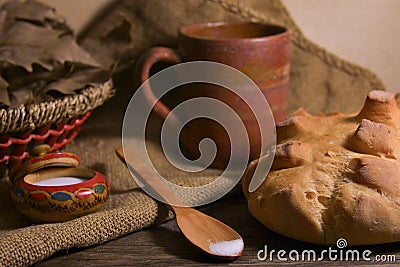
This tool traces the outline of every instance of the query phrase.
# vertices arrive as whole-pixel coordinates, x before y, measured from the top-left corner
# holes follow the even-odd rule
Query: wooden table
[[[206,213],[228,224],[239,232],[243,237],[245,244],[244,254],[238,260],[231,262],[222,262],[206,256],[192,247],[178,230],[175,220],[171,220],[161,225],[130,234],[115,240],[99,245],[87,248],[71,249],[57,253],[50,258],[37,264],[38,267],[53,266],[127,266],[222,266],[228,265],[237,266],[255,265],[298,266],[313,265],[318,266],[325,264],[332,266],[360,265],[377,266],[385,265],[392,266],[400,264],[400,243],[373,246],[367,246],[351,248],[360,251],[360,258],[363,251],[368,249],[374,252],[370,255],[371,259],[378,255],[396,255],[396,262],[352,261],[332,261],[326,257],[323,262],[319,261],[312,262],[306,261],[279,261],[276,254],[278,250],[284,249],[288,253],[292,250],[296,250],[300,253],[305,250],[315,250],[317,257],[321,254],[322,250],[328,248],[296,241],[282,236],[268,230],[251,216],[247,209],[246,203],[242,195],[238,191],[202,209]],[[267,251],[275,250],[272,263],[268,258],[265,262],[258,260],[257,253],[267,245]],[[338,249],[335,245],[331,249]],[[339,252],[335,254],[340,258]]]

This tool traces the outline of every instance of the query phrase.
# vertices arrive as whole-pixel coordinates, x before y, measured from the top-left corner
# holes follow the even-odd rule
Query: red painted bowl
[[[104,175],[98,172],[88,169],[78,167],[79,159],[76,155],[68,153],[52,153],[39,157],[35,158],[27,162],[13,172],[12,176],[13,186],[12,198],[17,209],[23,214],[35,221],[46,222],[61,222],[73,219],[96,211],[102,207],[108,198],[110,187],[108,182]]]

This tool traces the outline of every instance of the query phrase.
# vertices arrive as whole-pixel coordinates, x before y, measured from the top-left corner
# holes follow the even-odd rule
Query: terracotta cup
[[[138,86],[148,79],[153,68],[158,62],[166,62],[170,64],[192,61],[211,61],[226,64],[239,70],[248,76],[255,82],[270,105],[275,121],[278,122],[285,118],[287,114],[288,87],[290,67],[290,34],[284,27],[267,24],[247,22],[214,22],[187,26],[180,29],[177,50],[164,47],[154,47],[147,51],[137,60],[135,68],[135,80]],[[211,97],[223,101],[234,109],[243,121],[249,136],[250,148],[250,160],[258,158],[261,150],[260,141],[260,132],[254,116],[248,106],[237,96],[224,88],[211,84],[201,83],[182,86],[175,90],[171,97],[172,102],[158,101],[154,108],[156,113],[165,119],[171,111],[172,107],[176,104],[195,97]],[[198,145],[200,140],[207,137],[213,139],[217,146],[217,154],[212,166],[225,168],[230,156],[230,144],[228,136],[224,129],[216,123],[205,119],[196,119],[181,131],[181,140],[191,155],[195,158],[199,156]],[[155,95],[150,87],[145,87],[145,98],[150,101],[155,101]]]

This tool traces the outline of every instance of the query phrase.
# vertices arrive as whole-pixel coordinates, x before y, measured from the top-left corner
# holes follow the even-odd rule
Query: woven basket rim
[[[56,124],[83,114],[98,107],[114,95],[114,92],[112,79],[108,79],[104,84],[93,86],[89,86],[77,94],[65,96],[54,100],[37,104],[21,105],[17,107],[6,109],[0,109],[0,115],[2,120],[0,126],[0,134],[7,134],[32,130],[47,125]]]

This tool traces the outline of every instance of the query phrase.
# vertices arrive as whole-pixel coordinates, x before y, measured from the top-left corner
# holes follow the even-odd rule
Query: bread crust
[[[372,90],[368,95],[362,110],[356,114],[347,114],[335,113],[313,116],[301,109],[297,111],[287,120],[277,125],[277,146],[275,159],[271,171],[261,186],[251,194],[247,190],[256,166],[260,161],[268,159],[263,157],[250,163],[242,180],[243,190],[248,201],[249,210],[253,216],[270,229],[283,235],[303,241],[319,244],[334,244],[338,238],[346,238],[349,245],[377,244],[400,241],[400,111],[393,93]]]

